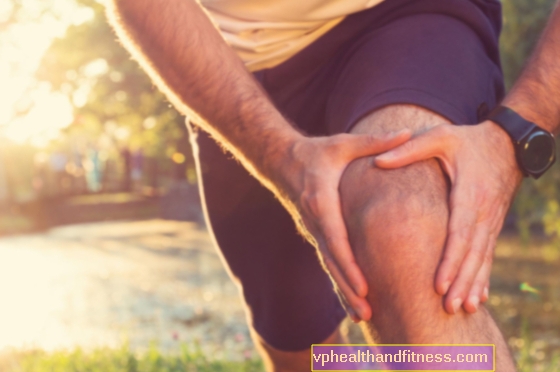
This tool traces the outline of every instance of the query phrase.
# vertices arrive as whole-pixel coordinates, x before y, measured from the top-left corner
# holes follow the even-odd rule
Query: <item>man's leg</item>
[[[271,192],[264,187],[237,162],[228,155],[204,132],[196,131],[188,125],[197,166],[202,200],[208,225],[230,274],[239,287],[243,296],[251,335],[269,371],[310,371],[310,344],[325,342],[332,343],[343,342],[337,330],[340,323],[346,315],[333,290],[332,283],[320,264],[314,247],[305,241],[296,231],[293,220]]]
[[[435,274],[446,239],[448,218],[448,183],[436,159],[394,170],[380,170],[373,166],[372,158],[363,158],[352,163],[345,172],[341,184],[343,208],[352,247],[369,283],[368,300],[372,306],[373,316],[368,326],[371,333],[376,332],[381,343],[489,343],[497,345],[497,371],[514,371],[514,365],[502,335],[488,312],[482,305],[475,314],[468,314],[462,311],[455,315],[449,315],[443,310],[442,297],[436,294],[434,287]],[[373,133],[377,134],[409,128],[415,131],[450,122],[444,118],[428,110],[412,105],[393,105],[380,109],[361,120],[353,129],[352,133]]]
[[[271,346],[265,341],[253,330],[251,330],[252,338],[263,360],[267,372],[305,372],[310,370],[311,356],[311,350],[310,348],[300,351],[287,351],[279,350]],[[323,344],[341,344],[349,342],[344,338],[338,329],[326,339],[321,342]]]

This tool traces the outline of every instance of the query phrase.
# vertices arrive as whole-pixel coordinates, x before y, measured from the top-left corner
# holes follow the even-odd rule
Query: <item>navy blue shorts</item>
[[[255,76],[268,93],[279,110],[294,123],[310,135],[330,135],[347,131],[361,118],[382,106],[405,103],[422,106],[440,114],[456,124],[474,124],[503,97],[504,91],[498,51],[498,38],[501,26],[501,9],[498,0],[387,0],[374,8],[350,16],[307,48],[277,67],[256,72]],[[345,315],[328,277],[321,267],[315,251],[297,232],[292,219],[270,192],[265,188],[203,132],[194,130],[192,138],[199,167],[199,179],[208,223],[234,279],[240,283],[252,326],[268,344],[282,350],[302,350],[327,338],[337,327]]]

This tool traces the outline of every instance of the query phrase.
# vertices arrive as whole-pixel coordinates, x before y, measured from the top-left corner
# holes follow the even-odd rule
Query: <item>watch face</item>
[[[524,167],[529,171],[538,173],[538,172],[543,171],[553,162],[555,153],[555,145],[554,138],[549,133],[539,130],[532,133],[528,138],[523,147],[523,151],[520,157]]]

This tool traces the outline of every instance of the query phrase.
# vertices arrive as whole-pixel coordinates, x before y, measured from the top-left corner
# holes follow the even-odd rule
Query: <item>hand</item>
[[[276,185],[280,199],[292,214],[304,236],[318,249],[320,259],[334,281],[338,293],[345,305],[347,311],[354,321],[369,320],[371,316],[371,309],[365,298],[368,290],[365,278],[355,261],[348,239],[345,223],[343,219],[339,191],[339,186],[342,175],[347,166],[355,159],[381,153],[401,144],[411,138],[408,130],[382,137],[368,135],[340,134],[328,137],[302,137],[283,157],[282,168],[276,173],[281,176],[276,178]]]
[[[488,298],[489,280],[495,244],[506,214],[522,176],[515,160],[513,145],[506,133],[493,122],[487,121],[478,125],[466,126],[439,125],[419,135],[403,145],[376,158],[376,165],[382,168],[396,168],[429,158],[437,158],[450,179],[452,185],[449,202],[450,216],[448,227],[448,235],[442,259],[436,275],[435,286],[438,293],[445,296],[444,309],[451,314],[456,313],[462,305],[467,312],[476,312],[479,304]]]

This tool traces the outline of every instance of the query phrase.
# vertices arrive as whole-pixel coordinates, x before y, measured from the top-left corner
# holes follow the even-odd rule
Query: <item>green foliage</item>
[[[511,87],[513,83],[520,73],[536,43],[544,27],[554,5],[557,0],[502,0],[503,12],[503,30],[500,45],[503,62],[504,73],[507,87]]]
[[[548,353],[543,350],[544,343],[541,341],[534,341],[531,334],[527,320],[523,318],[521,332],[521,337],[517,341],[522,345],[517,354],[517,367],[520,372],[560,372],[560,353],[556,352]]]
[[[99,349],[88,352],[79,349],[49,353],[38,351],[13,355],[5,359],[4,364],[0,359],[0,366],[4,372],[136,372],[259,372],[263,370],[262,364],[259,360],[249,359],[241,362],[212,360],[202,353],[199,348],[183,345],[179,354],[164,354],[154,345],[146,353],[134,353],[126,345],[118,349]]]
[[[503,0],[504,24],[501,40],[501,48],[502,60],[507,87],[511,87],[521,72],[543,29],[554,5],[557,0]],[[532,180],[524,180],[514,206],[514,210],[517,217],[517,224],[524,242],[528,242],[531,226],[542,224],[546,233],[553,238],[554,246],[560,246],[560,213],[558,201],[560,197],[560,170],[557,163],[547,174],[537,181]]]
[[[64,37],[55,41],[46,54],[37,75],[40,80],[49,82],[54,89],[66,93],[75,104],[76,121],[67,131],[67,141],[77,142],[82,138],[106,137],[117,148],[125,143],[133,149],[142,148],[146,155],[168,160],[176,151],[184,154],[188,165],[193,162],[182,117],[168,103],[161,93],[157,91],[144,73],[117,41],[115,36],[105,19],[103,6],[95,0],[74,0],[80,5],[92,9],[94,16],[90,21],[69,28]],[[544,26],[556,0],[503,0],[504,24],[501,42],[502,59],[507,88],[511,86],[520,73]],[[555,238],[555,244],[560,246],[560,208],[558,203],[560,186],[560,171],[557,165],[539,181],[527,180],[523,184],[513,209],[517,217],[517,223],[525,242],[529,235],[530,227],[536,224],[542,224],[546,232]]]
[[[75,121],[66,131],[66,140],[73,142],[103,138],[117,148],[126,145],[133,150],[141,147],[145,155],[162,159],[169,159],[171,155],[178,151],[185,155],[187,162],[192,162],[184,120],[153,85],[147,76],[118,42],[115,34],[106,21],[104,7],[96,0],[74,0],[81,6],[91,9],[93,15],[92,19],[82,24],[70,26],[63,37],[54,41],[44,56],[36,75],[38,80],[48,82],[54,90],[67,94],[74,106]]]

